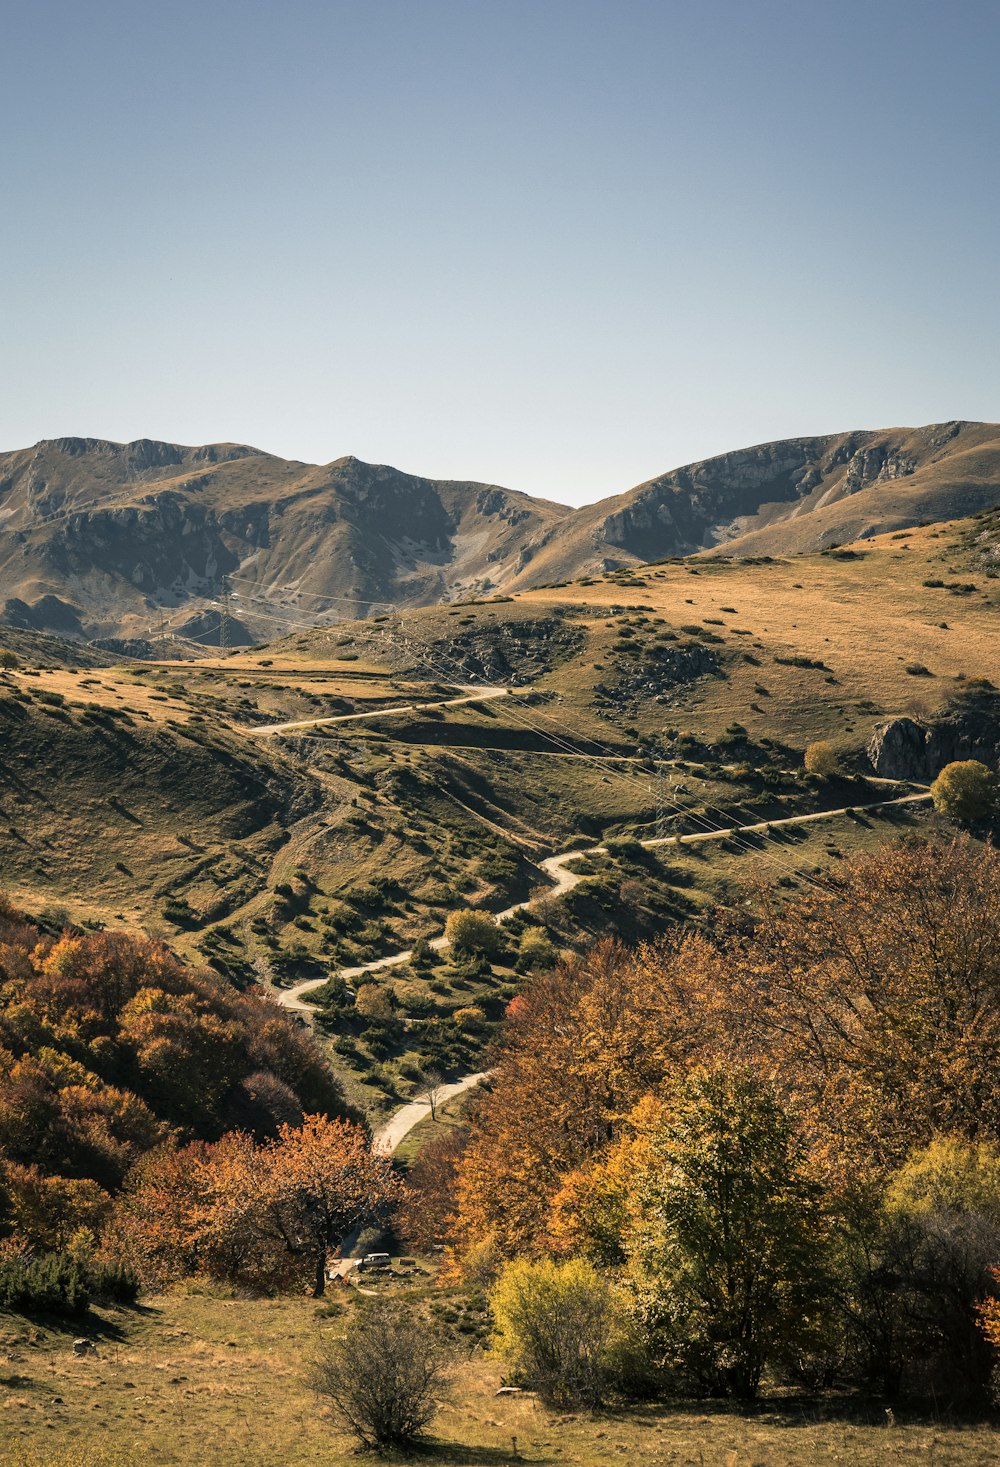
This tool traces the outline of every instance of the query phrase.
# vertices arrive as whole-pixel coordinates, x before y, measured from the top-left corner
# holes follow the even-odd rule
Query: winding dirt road
[[[405,1104],[373,1133],[373,1148],[378,1155],[392,1155],[408,1133],[432,1114],[429,1101],[418,1099]],[[488,1072],[478,1072],[462,1077],[454,1082],[442,1085],[435,1096],[435,1109],[452,1098],[476,1086],[486,1077]]]
[[[275,735],[317,726],[337,724],[458,706],[465,704],[492,700],[508,696],[511,690],[505,687],[497,688],[478,689],[467,684],[464,696],[441,701],[392,706],[348,714],[331,715],[303,720],[258,726],[240,726],[238,732],[251,736]]]
[[[806,825],[846,814],[848,809],[867,812],[925,802],[931,798],[928,790],[918,793],[881,801],[684,835],[674,835],[641,840],[638,844],[647,848],[701,844],[747,834],[757,834],[778,828]],[[560,896],[573,889],[584,877],[567,867],[580,858],[607,854],[607,846],[598,845],[587,848],[576,848],[543,859],[537,864],[553,884],[550,888],[494,914],[494,921],[500,923],[515,913],[529,908],[538,901]],[[303,1000],[306,995],[323,986],[329,979],[325,977],[306,980],[285,991],[276,991],[275,996],[279,1004],[290,1011],[306,1015],[312,1014],[313,1008]],[[404,964],[411,959],[412,948],[355,967],[337,970],[347,980]],[[440,952],[450,944],[443,934],[430,940],[431,948]],[[469,1083],[477,1083],[480,1076],[469,1077]]]

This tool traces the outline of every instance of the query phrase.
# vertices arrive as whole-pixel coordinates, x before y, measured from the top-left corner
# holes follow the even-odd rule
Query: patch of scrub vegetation
[[[929,729],[951,719],[955,697],[995,670],[995,581],[970,565],[991,534],[989,518],[907,532],[905,553],[890,535],[866,541],[860,559],[818,555],[733,561],[705,556],[533,591],[298,634],[274,645],[175,665],[94,659],[22,634],[15,667],[0,674],[0,709],[12,777],[0,814],[0,855],[16,895],[37,910],[59,901],[76,923],[149,929],[240,987],[262,980],[278,988],[359,967],[440,934],[453,907],[495,912],[551,889],[540,862],[571,848],[766,821],[764,833],[706,845],[692,861],[694,884],[675,888],[654,873],[598,862],[556,907],[550,938],[568,949],[607,929],[631,939],[672,926],[729,901],[730,872],[753,859],[779,879],[802,880],[780,818],[836,807],[860,808],[887,791],[873,784],[866,747],[876,726],[905,714]],[[494,1010],[518,975],[512,959],[473,979],[444,971],[433,999],[456,1057],[487,1053]],[[415,1014],[373,1055],[362,1033],[347,1033],[333,1060],[362,1099],[407,1093],[396,1068],[408,1062],[422,1016]],[[484,1038],[455,1037],[450,1013],[486,1005]],[[938,580],[981,588],[949,601],[948,626],[942,626]],[[867,827],[856,821],[836,839],[845,855],[868,844]],[[833,860],[819,836],[809,836],[811,869],[823,871]],[[828,748],[830,770],[803,767],[809,749]],[[905,833],[886,819],[878,827],[888,839]]]

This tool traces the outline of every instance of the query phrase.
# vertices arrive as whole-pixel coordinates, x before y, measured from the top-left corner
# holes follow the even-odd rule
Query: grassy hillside
[[[0,814],[0,852],[5,882],[30,910],[61,910],[78,922],[144,926],[241,983],[256,977],[280,986],[366,963],[439,933],[456,902],[495,911],[553,888],[540,863],[554,854],[611,840],[611,851],[571,867],[585,881],[535,911],[557,947],[609,929],[631,938],[735,899],[738,882],[755,870],[796,885],[844,852],[892,838],[928,819],[921,805],[684,847],[637,854],[628,842],[858,807],[907,792],[871,781],[866,746],[876,727],[902,715],[949,733],[940,748],[998,739],[997,570],[1000,515],[989,516],[895,533],[827,552],[746,562],[720,556],[670,562],[504,597],[301,632],[269,647],[187,662],[67,667],[71,654],[21,634],[20,665],[3,674],[0,699],[7,779]],[[520,917],[506,954],[484,972],[463,972],[443,957],[385,974],[402,1026],[370,1035],[334,1007],[328,1024],[350,1085],[375,1080],[355,1097],[385,1105],[407,1090],[406,1070],[430,1048],[472,1063],[517,975]],[[830,742],[841,767],[833,780],[805,774],[802,753],[816,739]],[[480,1008],[463,1033],[454,1014]]]
[[[110,1463],[130,1467],[152,1454],[163,1464],[243,1462],[259,1467],[322,1461],[342,1467],[358,1460],[353,1440],[339,1433],[307,1385],[310,1365],[325,1339],[343,1329],[345,1306],[290,1299],[252,1301],[198,1294],[158,1297],[136,1312],[102,1312],[97,1333],[97,1357],[80,1361],[72,1355],[72,1336],[10,1318],[0,1319],[0,1343],[7,1365],[7,1394],[0,1439],[4,1461],[60,1465],[81,1460],[68,1453],[111,1447]],[[598,1417],[550,1412],[530,1395],[496,1398],[501,1379],[497,1365],[483,1359],[463,1330],[465,1300],[444,1293],[423,1305],[432,1320],[450,1329],[458,1354],[449,1392],[419,1459],[462,1467],[498,1467],[516,1460],[539,1465],[570,1461],[594,1467],[618,1460],[664,1464],[712,1463],[727,1467],[821,1467],[846,1461],[857,1467],[933,1462],[936,1467],[978,1467],[995,1453],[995,1433],[991,1424],[955,1424],[930,1413],[925,1419],[890,1418],[879,1405],[792,1395],[770,1399],[746,1414],[728,1404],[680,1402],[609,1411]],[[419,1308],[420,1292],[408,1292]],[[410,1453],[390,1461],[414,1461]]]

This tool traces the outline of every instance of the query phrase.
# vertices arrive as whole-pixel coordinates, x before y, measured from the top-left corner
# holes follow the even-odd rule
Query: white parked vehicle
[[[386,1253],[370,1253],[361,1260],[359,1267],[364,1271],[390,1269],[391,1265],[391,1256]]]

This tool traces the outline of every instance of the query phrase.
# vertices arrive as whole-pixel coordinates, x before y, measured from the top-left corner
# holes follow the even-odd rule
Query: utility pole
[[[666,838],[666,803],[664,789],[665,776],[663,766],[657,765],[654,780],[654,784],[650,786],[650,791],[654,795],[656,808],[655,827],[655,839],[662,840]]]
[[[222,601],[220,621],[220,646],[225,656],[230,649],[230,592],[228,576],[223,576],[222,585]]]

